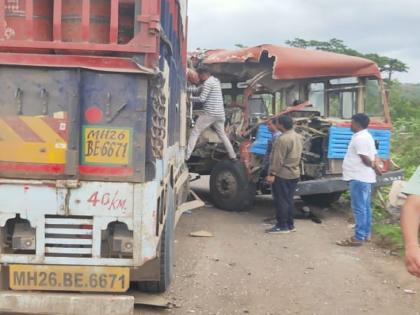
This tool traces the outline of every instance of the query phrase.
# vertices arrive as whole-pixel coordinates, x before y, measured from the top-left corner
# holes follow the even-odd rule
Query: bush
[[[392,148],[392,158],[399,166],[405,170],[405,174],[407,178],[411,176],[420,163],[420,100],[411,100],[406,97],[402,85],[398,82],[393,82],[390,86],[390,106],[394,129],[393,131]]]
[[[393,161],[401,167],[405,171],[405,175],[407,179],[412,175],[420,163],[420,99],[413,98],[413,93],[407,96],[403,86],[398,82],[393,81],[390,85],[390,108],[394,129],[392,135],[392,148],[391,153]],[[384,209],[383,204],[377,196],[373,199],[373,217],[374,225],[373,229],[375,233],[379,238],[380,244],[392,250],[399,250],[403,248],[403,240],[401,230],[398,224],[389,224],[390,214]],[[389,188],[383,188],[384,196],[388,195]]]

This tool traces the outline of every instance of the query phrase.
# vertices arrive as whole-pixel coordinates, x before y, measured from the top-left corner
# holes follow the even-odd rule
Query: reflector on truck
[[[0,165],[10,168],[11,164],[21,163],[50,164],[63,165],[66,163],[67,143],[67,123],[66,119],[59,119],[43,116],[5,116],[0,118]]]

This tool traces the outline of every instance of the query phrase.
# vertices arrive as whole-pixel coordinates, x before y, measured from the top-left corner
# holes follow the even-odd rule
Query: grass
[[[397,253],[401,254],[404,248],[403,238],[400,226],[397,224],[373,224],[373,230],[375,235],[375,239],[376,243],[382,247],[389,249],[393,252],[397,252]]]
[[[392,217],[390,213],[385,210],[379,194],[374,194],[372,209],[373,228],[374,240],[379,246],[388,249],[392,252],[398,254],[402,254],[404,246],[402,233],[397,219]],[[332,208],[337,210],[342,209],[344,205],[350,207],[350,196],[349,192],[346,192],[342,195],[341,204],[334,204]],[[390,187],[380,188],[382,196],[388,196]]]
[[[381,192],[383,196],[388,196],[391,187],[380,188],[380,193],[379,193],[374,195],[373,204],[373,231],[375,238],[376,243],[380,246],[390,250],[395,253],[401,254],[403,253],[404,245],[402,233],[399,223],[399,219],[394,217],[388,212],[384,209],[383,198],[381,202],[380,194]]]

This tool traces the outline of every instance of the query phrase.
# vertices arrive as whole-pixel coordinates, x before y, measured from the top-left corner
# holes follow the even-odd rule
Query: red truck
[[[172,277],[173,239],[174,227],[183,211],[199,206],[200,202],[189,196],[189,173],[184,161],[186,132],[186,78],[187,0],[0,0],[0,260],[1,276],[0,310],[75,314],[100,312],[105,306],[119,314],[128,309],[132,311],[133,305],[118,303],[125,295],[112,299],[98,296],[102,302],[96,303],[92,296],[68,293],[51,298],[51,293],[37,294],[29,293],[34,291],[109,292],[126,292],[130,287],[150,292],[161,292],[167,290]]]

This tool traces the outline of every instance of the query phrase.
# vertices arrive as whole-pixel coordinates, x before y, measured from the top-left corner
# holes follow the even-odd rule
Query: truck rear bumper
[[[330,178],[326,178],[314,180],[299,182],[296,193],[298,195],[310,195],[330,193],[339,192],[348,190],[348,182],[342,180],[341,177],[332,177]],[[400,180],[404,179],[403,170],[385,172],[382,176],[377,177],[377,182],[374,187],[380,187],[392,184],[393,181]]]
[[[126,295],[87,294],[67,293],[43,293],[4,291],[0,291],[0,312],[4,312],[7,314],[13,313],[34,314],[42,314],[78,315],[82,314],[97,315],[109,314],[120,315],[132,315],[134,310],[134,297]]]

